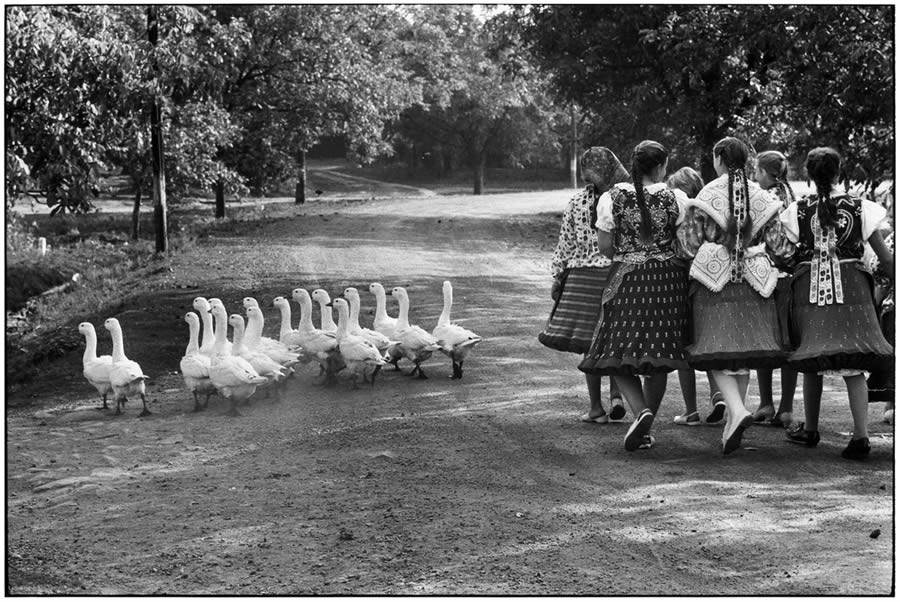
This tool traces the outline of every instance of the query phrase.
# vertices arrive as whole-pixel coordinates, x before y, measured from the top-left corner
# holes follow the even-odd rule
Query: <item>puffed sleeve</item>
[[[581,195],[578,195],[569,202],[563,214],[558,241],[551,262],[551,274],[555,280],[560,278],[567,266],[569,259],[572,257],[576,247],[576,233],[574,223],[574,210],[577,203],[581,202]]]
[[[799,234],[798,207],[796,202],[789,205],[785,210],[780,213],[779,220],[782,225],[784,233],[790,242],[795,243],[799,240]]]
[[[868,240],[876,230],[884,229],[884,221],[888,211],[882,206],[874,202],[867,200],[862,200],[862,234],[864,240]]]
[[[596,229],[605,232],[612,232],[615,228],[615,224],[613,216],[613,207],[612,198],[608,190],[600,196],[597,206],[597,220],[595,225]]]

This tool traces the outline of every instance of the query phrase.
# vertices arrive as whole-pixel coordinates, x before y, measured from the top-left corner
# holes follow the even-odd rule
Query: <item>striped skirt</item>
[[[583,372],[602,375],[646,375],[688,368],[684,346],[687,323],[687,274],[685,266],[676,260],[671,259],[666,261],[650,260],[642,264],[614,263],[609,284],[603,295],[603,304],[600,321],[589,351],[578,367]]]
[[[599,317],[601,306],[601,297],[608,280],[611,266],[574,268],[568,270],[561,293],[552,310],[545,327],[538,335],[539,341],[545,346],[560,351],[583,354],[589,349]]]
[[[791,319],[792,337],[798,346],[788,359],[790,367],[800,372],[815,372],[844,369],[870,371],[893,369],[894,359],[893,348],[883,335],[874,304],[872,276],[857,263],[841,263],[841,273],[844,303],[820,306],[809,303],[810,270],[808,264],[801,264],[792,278]]]

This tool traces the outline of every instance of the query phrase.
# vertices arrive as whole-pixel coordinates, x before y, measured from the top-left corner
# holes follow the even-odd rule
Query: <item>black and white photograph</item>
[[[895,4],[521,4],[377,3],[71,4],[26,2],[5,5],[5,597],[688,597],[891,597],[896,595],[894,409],[894,184],[896,164]]]

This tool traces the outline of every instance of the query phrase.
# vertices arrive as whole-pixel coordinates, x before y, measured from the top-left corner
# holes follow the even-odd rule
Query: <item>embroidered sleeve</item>
[[[551,263],[551,273],[554,279],[558,279],[566,269],[568,262],[572,257],[576,249],[576,233],[574,223],[574,210],[576,206],[581,200],[581,194],[569,201],[563,215],[558,241]]]
[[[774,265],[783,271],[792,271],[794,264],[794,258],[796,251],[796,245],[791,241],[784,224],[777,215],[771,218],[763,227],[763,241],[765,242],[767,254]]]
[[[876,230],[880,230],[884,228],[884,221],[888,211],[882,206],[874,202],[866,200],[862,200],[862,232],[863,240],[868,240]]]
[[[796,202],[789,204],[788,208],[781,212],[779,219],[783,227],[784,232],[790,242],[797,244],[800,235],[799,231],[798,206]]]
[[[694,257],[701,245],[705,242],[704,237],[705,223],[707,219],[706,213],[695,207],[690,207],[686,211],[682,220],[676,232],[677,243],[676,246],[676,253],[681,257],[689,258]]]
[[[596,229],[606,232],[612,232],[615,228],[615,224],[613,216],[613,207],[612,198],[608,190],[600,196],[597,206],[597,216]]]

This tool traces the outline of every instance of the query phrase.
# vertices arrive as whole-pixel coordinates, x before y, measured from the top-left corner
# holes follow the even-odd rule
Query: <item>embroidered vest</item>
[[[834,228],[824,228],[819,222],[817,211],[820,202],[817,196],[806,197],[797,202],[797,212],[799,231],[799,239],[797,245],[797,256],[799,262],[810,262],[810,279],[809,302],[820,306],[843,303],[840,260],[862,259],[865,249],[862,231],[862,204],[860,200],[846,195],[840,195],[831,198],[836,204],[836,223]]]
[[[676,238],[676,224],[679,214],[679,209],[674,193],[666,188],[650,194],[645,190],[644,198],[651,220],[651,240],[646,244],[642,242],[640,234],[641,212],[634,189],[615,186],[609,191],[613,204],[613,217],[615,225],[614,243],[616,251],[614,260],[632,263],[642,263],[650,259],[666,260],[674,256],[674,242]]]

